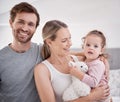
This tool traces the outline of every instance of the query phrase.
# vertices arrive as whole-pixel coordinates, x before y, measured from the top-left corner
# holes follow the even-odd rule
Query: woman
[[[62,95],[65,89],[71,84],[71,80],[70,69],[69,64],[68,66],[69,61],[73,61],[73,59],[70,54],[70,46],[72,45],[71,40],[71,35],[66,24],[60,21],[56,20],[50,20],[52,21],[48,21],[43,28],[42,33],[43,40],[44,42],[42,52],[42,56],[44,60],[44,61],[36,66],[34,72],[35,79],[36,85],[40,98],[42,102],[63,102],[62,97]],[[109,90],[108,86],[99,86],[101,87],[97,87],[91,91],[91,92],[88,96],[82,97],[71,102],[91,102],[102,99],[107,98],[105,97],[109,95]]]

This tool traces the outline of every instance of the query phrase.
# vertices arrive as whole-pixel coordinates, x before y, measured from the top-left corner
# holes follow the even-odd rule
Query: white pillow
[[[120,98],[120,78],[119,80],[120,76],[120,69],[115,69],[117,70],[110,70],[110,78],[109,83],[110,87],[111,91],[110,89],[111,93],[111,96],[119,96]]]
[[[116,97],[112,97],[113,102],[120,102],[120,96]]]

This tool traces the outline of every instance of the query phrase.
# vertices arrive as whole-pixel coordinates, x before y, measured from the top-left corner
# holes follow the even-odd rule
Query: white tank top
[[[54,67],[49,61],[45,60],[46,61],[41,62],[45,64],[50,72],[51,78],[52,87],[53,87],[56,99],[56,102],[63,102],[62,97],[64,91],[71,83],[71,75],[70,74],[66,74],[62,73],[56,69]]]
[[[47,67],[50,72],[51,78],[52,87],[53,87],[56,99],[56,102],[63,102],[62,97],[64,90],[72,83],[71,76],[70,74],[65,74],[57,70],[49,61],[45,60],[41,63],[44,63]],[[79,60],[78,59],[76,56],[71,55],[71,56],[75,62]]]

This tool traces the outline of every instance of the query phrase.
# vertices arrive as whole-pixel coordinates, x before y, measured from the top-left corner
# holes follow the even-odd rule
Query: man
[[[38,27],[40,19],[37,10],[31,5],[25,2],[21,2],[13,7],[10,12],[10,20],[9,20],[11,28],[12,28],[13,39],[12,43],[11,43],[2,49],[0,51],[0,93],[2,97],[0,97],[3,100],[0,100],[0,101],[7,102],[40,102],[35,86],[33,74],[34,66],[42,60],[40,54],[41,45],[38,46],[37,44],[31,42],[31,39],[35,32],[37,27]]]

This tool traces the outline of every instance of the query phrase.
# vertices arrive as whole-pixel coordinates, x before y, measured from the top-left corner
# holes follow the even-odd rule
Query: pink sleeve
[[[91,87],[96,87],[99,83],[100,82],[103,75],[105,71],[105,67],[104,63],[100,62],[102,63],[97,63],[93,65],[95,66],[90,66],[87,74],[85,74],[82,80],[84,82],[90,86]]]

